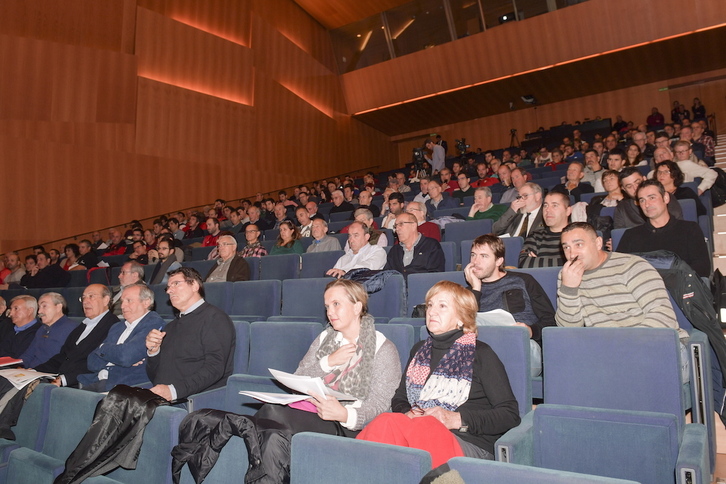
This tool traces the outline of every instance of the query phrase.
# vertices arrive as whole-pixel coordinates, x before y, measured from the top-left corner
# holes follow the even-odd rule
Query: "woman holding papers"
[[[256,414],[256,424],[262,441],[261,446],[262,467],[272,479],[264,482],[287,482],[289,478],[289,441],[295,433],[307,431],[354,437],[364,425],[383,412],[387,411],[401,376],[400,360],[395,345],[375,330],[373,318],[367,314],[367,294],[359,283],[339,278],[328,284],[324,294],[325,306],[330,324],[313,343],[294,374],[322,378],[327,387],[356,398],[352,401],[342,403],[335,398],[314,394],[310,400],[288,406],[266,404]]]
[[[447,462],[450,457],[460,456],[493,459],[494,443],[500,436],[520,423],[517,401],[512,392],[505,369],[497,356],[490,347],[476,338],[477,329],[475,319],[478,304],[473,294],[458,284],[448,281],[439,281],[426,294],[426,324],[430,338],[414,345],[406,371],[392,401],[392,412],[380,415],[357,436],[361,439],[424,449],[431,453],[434,468]]]

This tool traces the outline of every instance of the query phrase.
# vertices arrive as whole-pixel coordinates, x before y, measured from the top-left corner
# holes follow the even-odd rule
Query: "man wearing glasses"
[[[511,202],[510,206],[507,210],[493,225],[493,233],[500,236],[506,234],[513,237],[518,236],[525,238],[529,235],[536,231],[544,230],[544,223],[543,214],[541,209],[542,203],[542,188],[538,185],[529,181],[523,185],[519,192],[519,197]]]
[[[249,280],[250,276],[250,271],[249,266],[245,259],[237,254],[237,242],[235,238],[229,235],[219,236],[217,243],[217,248],[219,256],[216,260],[216,265],[211,268],[205,279],[205,282],[232,282]]]
[[[414,215],[417,221],[419,234],[420,233],[426,237],[432,238],[440,242],[441,240],[441,232],[439,226],[432,222],[426,221],[427,211],[424,203],[414,201],[408,203],[404,212]]]
[[[181,399],[193,394],[223,386],[233,370],[233,357],[235,345],[235,329],[229,317],[220,309],[204,301],[204,289],[200,274],[195,269],[183,267],[169,273],[167,288],[170,302],[179,312],[178,318],[167,324],[163,332],[156,329],[149,332],[146,338],[147,360],[147,374],[154,385],[150,390],[169,401]]]
[[[157,251],[159,259],[156,266],[153,271],[149,283],[150,285],[166,283],[168,278],[168,272],[175,270],[181,267],[181,263],[177,261],[174,247],[172,242],[169,238],[164,238],[157,244]]]
[[[439,242],[431,238],[423,236],[418,230],[418,223],[416,217],[409,213],[402,213],[396,217],[395,230],[398,236],[399,244],[393,246],[388,254],[385,269],[398,271],[406,280],[408,275],[413,273],[444,272],[445,258]]]

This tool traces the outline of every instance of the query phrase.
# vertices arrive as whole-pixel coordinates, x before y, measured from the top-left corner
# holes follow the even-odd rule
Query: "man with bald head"
[[[340,190],[334,190],[331,195],[333,206],[330,211],[330,213],[351,212],[355,210],[355,207],[349,202],[345,201],[343,192]]]
[[[219,256],[216,260],[216,264],[209,270],[204,282],[227,282],[246,281],[250,279],[250,269],[248,264],[245,259],[237,254],[237,240],[232,236],[228,235],[224,235],[219,237],[217,244]]]
[[[406,204],[405,212],[414,215],[417,221],[419,233],[427,237],[432,238],[440,242],[441,240],[441,232],[439,226],[432,222],[426,221],[427,213],[427,209],[424,203],[413,201]]]
[[[0,286],[0,289],[7,289],[8,284],[19,284],[21,279],[26,273],[24,265],[23,265],[17,252],[10,252],[6,254],[6,268],[10,270],[10,274],[5,277],[4,286]]]
[[[110,244],[107,249],[104,253],[104,256],[122,255],[132,252],[132,247],[127,245],[124,239],[122,233],[117,229],[113,228],[108,231],[110,242]]]

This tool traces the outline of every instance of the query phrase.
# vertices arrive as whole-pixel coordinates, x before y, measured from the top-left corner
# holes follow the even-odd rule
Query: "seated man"
[[[166,323],[157,313],[150,310],[154,303],[154,292],[144,284],[134,284],[124,287],[121,302],[124,319],[111,327],[105,340],[89,354],[87,362],[90,373],[83,373],[78,376],[79,388],[90,391],[105,392],[111,390],[117,383],[132,386],[148,381],[145,362],[146,354],[145,336],[153,329],[162,329]]]
[[[168,272],[177,269],[182,266],[177,260],[175,251],[172,240],[169,238],[163,238],[158,242],[157,249],[159,259],[151,275],[149,282],[150,285],[161,284],[166,283],[168,276]]]
[[[146,337],[147,361],[147,374],[154,385],[150,390],[168,401],[181,399],[193,394],[223,386],[232,373],[235,342],[235,330],[231,320],[222,310],[208,303],[203,299],[204,291],[202,280],[198,272],[191,268],[184,267],[170,273],[167,288],[170,302],[180,312],[179,317],[166,325],[163,332],[157,329],[151,330]]]
[[[432,238],[440,242],[441,240],[441,231],[439,226],[435,223],[426,221],[427,210],[424,203],[413,201],[406,204],[405,212],[414,215],[417,221],[419,233],[427,237]]]
[[[20,358],[23,353],[28,349],[34,339],[34,337],[41,325],[36,318],[36,314],[38,306],[35,298],[29,295],[20,295],[13,298],[10,305],[10,321],[3,321],[0,325],[0,357]]]
[[[393,229],[396,217],[404,211],[404,198],[401,193],[395,192],[397,193],[392,193],[388,196],[388,200],[384,203],[383,212],[387,214],[383,218],[381,225],[382,228]]]
[[[307,210],[304,206],[298,206],[295,211],[297,221],[299,225],[300,233],[300,237],[311,237],[312,224],[312,220]]]
[[[91,284],[84,290],[81,300],[86,317],[81,325],[74,329],[69,335],[59,352],[44,363],[35,367],[36,371],[60,374],[52,383],[58,386],[78,386],[77,376],[88,372],[87,363],[88,355],[104,341],[110,329],[119,319],[110,311],[111,293],[107,287],[99,284]]]
[[[584,168],[580,161],[574,161],[569,164],[567,170],[565,183],[556,185],[552,190],[574,197],[575,202],[580,202],[581,195],[585,193],[594,193],[593,185],[581,183],[584,177]]]
[[[542,208],[545,226],[545,230],[532,233],[525,240],[519,259],[519,268],[525,268],[562,266],[564,262],[560,240],[560,235],[567,223],[572,210],[569,204],[569,196],[558,192],[551,192],[545,198]]]
[[[474,202],[468,214],[467,219],[468,220],[490,219],[496,221],[506,212],[507,208],[505,204],[493,204],[491,189],[485,186],[476,189],[474,193]]]
[[[112,288],[113,295],[112,300],[112,312],[118,316],[122,315],[121,306],[121,297],[123,290],[123,288],[129,285],[139,283],[144,283],[144,267],[140,264],[134,261],[131,261],[124,263],[118,276],[120,285]]]
[[[147,265],[149,263],[149,259],[146,248],[146,243],[142,240],[138,241],[134,241],[132,245],[134,251],[128,256],[128,260],[136,262],[143,265]]]
[[[363,268],[374,270],[378,270],[382,269],[386,263],[386,251],[380,246],[370,244],[370,230],[366,224],[356,221],[349,225],[348,236],[348,248],[345,254],[339,258],[334,267],[326,272],[326,275],[338,278],[340,278],[352,269]]]
[[[687,333],[679,328],[668,294],[662,279],[656,270],[643,259],[634,255],[602,251],[603,242],[591,225],[583,222],[576,222],[568,225],[562,232],[562,245],[567,261],[560,272],[559,278],[558,297],[555,319],[559,326],[574,327],[639,327],[672,328],[678,330],[681,339],[689,338]]]
[[[636,203],[636,193],[639,186],[645,179],[636,167],[626,167],[619,174],[622,192],[628,197],[622,200],[616,207],[614,215],[614,228],[631,228],[645,223],[645,220],[640,209]],[[670,215],[677,219],[683,219],[682,209],[679,203],[675,197],[670,197],[667,204]]]
[[[98,257],[94,250],[90,241],[86,239],[82,239],[78,244],[79,248],[80,256],[77,260],[78,266],[82,266],[82,268],[89,269],[97,267],[98,261]]]
[[[237,254],[237,241],[233,236],[227,235],[221,235],[217,241],[217,247],[219,255],[215,265],[211,268],[206,277],[204,282],[227,282],[246,281],[250,279],[250,269],[248,264],[245,259]]]
[[[42,323],[35,334],[31,344],[20,357],[23,361],[23,366],[27,368],[33,368],[45,362],[60,351],[68,336],[79,324],[66,316],[67,306],[63,296],[55,292],[49,292],[42,295],[38,301],[38,317]]]
[[[341,250],[340,244],[337,238],[327,235],[328,225],[326,221],[322,217],[312,220],[311,236],[312,234],[313,241],[305,252],[309,253],[330,251]]]
[[[385,247],[389,245],[387,234],[377,229],[374,222],[374,218],[371,211],[366,208],[359,208],[355,210],[353,214],[356,221],[363,223],[368,227],[371,235],[369,242],[370,244]],[[339,233],[348,233],[349,226],[342,228]],[[347,248],[347,243],[345,249]]]
[[[657,250],[668,250],[675,253],[688,264],[702,277],[709,277],[711,273],[711,266],[710,255],[702,232],[698,224],[691,221],[679,220],[670,216],[667,206],[670,196],[658,180],[646,180],[637,188],[638,205],[645,215],[647,221],[642,225],[630,228],[625,231],[616,250],[624,253],[647,252]]]
[[[430,218],[434,218],[434,212],[437,210],[455,208],[459,207],[457,201],[446,194],[442,193],[442,182],[438,179],[431,179],[428,185],[430,198],[426,202],[427,211]],[[390,228],[387,225],[386,228]]]
[[[131,247],[127,245],[126,241],[124,240],[123,235],[119,230],[114,228],[109,230],[110,245],[109,245],[104,253],[104,256],[121,255],[129,253],[131,251]]]
[[[525,169],[520,167],[512,169],[508,176],[511,180],[511,188],[504,192],[500,200],[501,205],[502,204],[510,203],[520,196],[520,190],[527,182],[527,173]],[[500,167],[500,178],[501,180],[506,170]],[[501,166],[506,168],[506,164]]]
[[[542,202],[542,189],[539,185],[530,182],[525,184],[520,190],[520,197],[512,202],[509,207],[499,219],[493,223],[492,229],[493,233],[500,236],[506,234],[513,237],[515,236],[526,237],[534,232],[544,230],[545,227],[541,208]]]
[[[399,244],[394,245],[388,253],[385,269],[398,271],[406,280],[409,273],[443,272],[445,267],[445,259],[443,251],[439,242],[431,238],[426,237],[418,232],[418,224],[414,215],[407,213],[397,216],[395,229],[398,236]]]
[[[531,370],[532,376],[538,376],[542,371],[541,348],[541,332],[545,326],[555,326],[554,309],[547,295],[540,285],[531,275],[521,272],[507,272],[504,267],[505,247],[501,239],[492,234],[486,234],[476,238],[472,244],[471,253],[471,261],[464,270],[464,275],[479,303],[479,311],[484,312],[496,309],[503,309],[511,313],[518,325],[526,327],[532,340],[536,342],[537,347],[531,346],[532,352]]]
[[[364,190],[360,192],[358,199],[359,201],[359,209],[362,208],[368,209],[372,214],[374,218],[380,216],[380,208],[373,203],[373,196],[368,190]]]
[[[470,196],[474,196],[474,188],[470,184],[470,179],[468,175],[464,172],[459,172],[457,176],[458,189],[455,189],[452,195],[454,198],[458,200],[459,205],[464,205],[464,197]]]
[[[260,231],[268,230],[273,228],[275,224],[268,220],[261,217],[261,211],[259,207],[253,205],[248,208],[247,213],[249,218],[249,222],[245,226],[245,228],[251,225],[255,225]]]
[[[344,212],[353,212],[356,208],[349,202],[345,201],[343,192],[340,190],[334,190],[331,195],[333,206],[330,210],[330,214]]]
[[[36,255],[37,265],[29,270],[21,280],[20,285],[30,288],[46,288],[65,287],[70,280],[70,276],[69,272],[64,270],[57,264],[50,264],[50,255],[45,252],[41,252]]]
[[[246,245],[239,254],[242,257],[262,257],[267,255],[268,253],[267,249],[262,245],[259,239],[261,232],[259,228],[256,224],[250,223],[246,225],[245,230]]]
[[[202,243],[202,247],[216,246],[217,240],[220,234],[220,224],[219,220],[215,217],[209,217],[206,221],[206,229],[208,233],[204,238]]]

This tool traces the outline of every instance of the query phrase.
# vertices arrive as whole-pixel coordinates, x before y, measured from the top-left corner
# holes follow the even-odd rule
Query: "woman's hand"
[[[348,343],[350,344],[343,345],[334,352],[328,356],[328,365],[332,367],[336,367],[341,365],[349,361],[355,354],[357,345],[353,343]]]
[[[314,405],[316,406],[318,415],[322,420],[343,422],[347,421],[348,415],[348,410],[343,406],[340,403],[336,398],[322,396],[315,394],[311,394],[312,398],[308,400]]]
[[[424,409],[423,416],[433,416],[448,429],[459,429],[461,426],[461,414],[457,412],[449,411],[437,406],[435,407]]]

